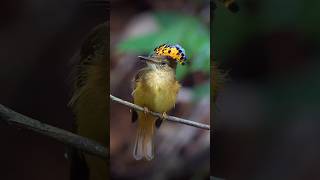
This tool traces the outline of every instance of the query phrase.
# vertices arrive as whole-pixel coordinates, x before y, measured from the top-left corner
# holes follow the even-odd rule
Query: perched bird
[[[74,113],[76,121],[76,133],[80,135],[96,141],[107,147],[109,144],[109,126],[107,114],[108,110],[107,95],[107,85],[108,81],[107,66],[107,56],[109,49],[107,46],[107,23],[98,25],[88,36],[84,42],[80,52],[79,62],[74,67],[74,92],[69,104]],[[68,156],[70,156],[71,164],[71,180],[104,180],[108,179],[108,171],[107,160],[72,149]]]
[[[145,108],[144,112],[140,112],[132,111],[132,121],[134,122],[138,119],[138,125],[137,134],[134,147],[133,155],[136,160],[144,158],[151,161],[154,157],[154,151],[153,138],[155,127],[159,128],[163,119],[166,119],[166,113],[175,106],[176,98],[180,88],[180,84],[176,79],[175,73],[177,65],[178,64],[184,65],[187,58],[185,54],[185,50],[179,45],[172,45],[164,44],[154,49],[154,52],[148,57],[139,56],[140,59],[146,62],[146,67],[139,70],[134,79],[134,89],[132,93],[134,101],[134,103]],[[151,111],[162,113],[162,118],[157,118],[147,113]]]
[[[235,0],[217,0],[224,4],[224,6],[228,8],[230,11],[234,13],[239,11],[239,7],[237,3],[236,4]]]

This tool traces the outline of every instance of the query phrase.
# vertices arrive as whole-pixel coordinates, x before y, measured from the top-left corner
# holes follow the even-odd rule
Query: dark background
[[[89,3],[76,0],[48,0],[44,1],[30,0],[1,0],[0,6],[0,103],[16,111],[49,124],[68,130],[72,130],[73,117],[71,111],[67,106],[70,97],[71,89],[69,76],[72,64],[70,60],[80,46],[82,41],[91,28],[106,20],[106,8],[97,3]],[[64,158],[65,146],[61,143],[29,131],[9,126],[0,122],[0,180],[24,179],[29,180],[57,179],[64,180],[69,179],[69,162]]]
[[[319,179],[320,144],[318,139],[320,130],[319,117],[320,98],[319,43],[319,2],[315,0],[304,1],[300,0],[258,0],[239,0],[240,12],[233,15],[220,5],[216,11],[213,27],[215,57],[222,70],[229,71],[228,79],[218,98],[217,110],[212,127],[216,129],[214,140],[214,175],[230,179]],[[83,6],[76,0],[43,1],[29,0],[1,0],[0,8],[0,103],[24,114],[52,125],[71,130],[72,126],[72,114],[66,105],[69,100],[70,90],[68,78],[71,67],[70,59],[79,47],[86,33],[94,26],[103,20],[105,13],[99,6]],[[19,129],[0,123],[0,179],[68,179],[68,162],[64,157],[65,145],[26,130]]]
[[[217,103],[218,109],[215,115],[213,125],[216,130],[214,137],[214,162],[212,167],[215,175],[229,180],[238,179],[263,180],[272,179],[291,180],[320,179],[320,143],[319,139],[320,133],[320,68],[319,33],[320,29],[319,16],[319,1],[313,0],[306,1],[296,0],[239,0],[240,11],[236,14],[232,14],[219,4],[215,14],[213,25],[213,41],[215,57],[222,70],[229,71],[227,80],[224,87],[220,92]]]

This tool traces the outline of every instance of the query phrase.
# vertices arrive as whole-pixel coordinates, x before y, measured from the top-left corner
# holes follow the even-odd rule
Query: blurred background
[[[110,26],[111,52],[110,83],[111,93],[116,96],[128,101],[132,102],[132,80],[138,70],[146,65],[137,59],[138,55],[148,56],[154,48],[164,43],[173,44],[179,44],[184,48],[191,64],[177,67],[177,77],[182,85],[175,108],[168,114],[208,124],[210,117],[210,66],[210,34],[209,30],[210,18],[210,11],[209,1],[205,0],[192,1],[182,0],[170,0],[156,1],[146,0],[142,1],[118,0],[111,2],[111,22]],[[132,124],[129,108],[112,102],[110,113],[110,153],[111,175],[112,179],[146,179],[150,180],[179,179],[208,179],[210,163],[209,142],[209,131],[170,122],[164,122],[155,134],[155,158],[151,161],[136,161],[133,157],[133,143],[135,139],[137,123]]]
[[[236,14],[232,14],[219,4],[215,12],[215,18],[213,24],[213,42],[215,58],[221,70],[228,71],[228,79],[220,93],[216,104],[218,108],[215,114],[213,125],[216,131],[214,138],[214,162],[212,166],[215,175],[226,179],[261,180],[277,179],[286,180],[320,179],[320,140],[320,93],[320,53],[319,49],[320,33],[319,12],[320,2],[315,0],[304,1],[298,0],[237,0],[241,10]]]
[[[71,93],[71,82],[69,77],[72,66],[70,60],[78,50],[87,34],[94,26],[106,20],[106,7],[98,3],[90,3],[79,0],[48,0],[44,1],[34,0],[0,0],[0,103],[18,112],[54,126],[72,131],[73,117],[72,112],[67,106]],[[19,179],[34,180],[69,180],[69,162],[64,157],[66,146],[61,143],[44,136],[0,122],[0,180],[15,180]]]

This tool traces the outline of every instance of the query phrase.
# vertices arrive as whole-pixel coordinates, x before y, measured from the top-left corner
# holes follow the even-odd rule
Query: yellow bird
[[[107,70],[107,55],[109,50],[106,45],[107,43],[107,24],[105,23],[96,27],[89,35],[84,42],[80,52],[80,60],[74,69],[74,92],[69,104],[72,108],[76,119],[76,132],[80,135],[96,141],[107,147],[109,144],[109,126],[107,114],[108,110],[107,97],[107,85],[108,81]],[[71,180],[104,180],[108,179],[108,171],[107,160],[75,150],[73,150],[70,156],[71,164]]]
[[[187,59],[183,48],[179,45],[170,45],[164,44],[154,49],[154,53],[148,57],[139,56],[140,59],[146,62],[147,66],[139,71],[136,75],[134,81],[134,89],[132,93],[135,104],[145,108],[145,112],[139,112],[133,111],[132,118],[133,123],[138,119],[138,125],[137,134],[134,147],[133,155],[136,160],[144,159],[151,160],[154,158],[154,151],[153,138],[155,126],[160,127],[162,120],[166,118],[166,113],[175,106],[176,98],[180,88],[180,83],[176,80],[175,71],[178,63],[183,65]],[[163,114],[161,120],[147,113],[150,111],[158,112]]]

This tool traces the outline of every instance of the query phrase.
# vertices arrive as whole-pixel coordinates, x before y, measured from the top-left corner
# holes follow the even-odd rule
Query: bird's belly
[[[155,95],[152,109],[157,112],[166,112],[170,110],[170,109],[174,107],[176,99],[176,94],[173,94],[175,93],[169,90],[171,89],[165,88],[157,87],[159,88],[155,89]]]
[[[152,111],[159,112],[161,113],[169,111],[170,109],[174,107],[176,99],[176,92],[172,91],[170,87],[172,85],[170,84],[161,84],[157,85],[153,84],[152,86],[148,86],[142,85],[143,86],[138,86],[134,93],[134,100],[136,104],[146,107]]]

